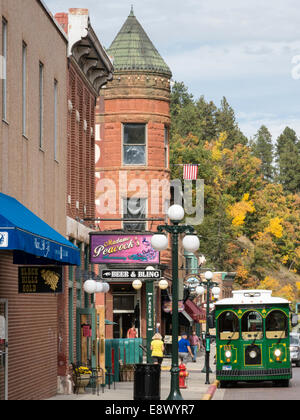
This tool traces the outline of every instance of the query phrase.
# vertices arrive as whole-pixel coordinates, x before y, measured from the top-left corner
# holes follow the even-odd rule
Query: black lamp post
[[[215,297],[219,296],[220,292],[219,284],[212,281],[213,275],[212,271],[206,271],[205,276],[206,282],[199,282],[198,294],[203,294],[206,288],[207,295],[206,304],[206,324],[205,343],[205,347],[206,351],[205,356],[205,365],[202,371],[204,373],[206,373],[206,380],[205,384],[209,384],[209,373],[211,372],[209,364],[210,354],[210,345],[209,322],[209,317],[210,295],[210,289]]]
[[[171,379],[171,389],[167,400],[183,400],[179,387],[179,379],[178,350],[179,323],[178,314],[178,236],[184,233],[188,233],[183,240],[183,244],[184,248],[191,252],[197,251],[200,245],[199,238],[194,234],[194,227],[186,225],[179,225],[180,221],[184,218],[184,211],[182,207],[178,205],[172,205],[169,210],[168,215],[173,225],[164,225],[158,226],[158,233],[152,237],[151,243],[153,248],[160,251],[167,249],[168,245],[168,238],[162,233],[165,232],[171,234],[172,240],[172,356]]]

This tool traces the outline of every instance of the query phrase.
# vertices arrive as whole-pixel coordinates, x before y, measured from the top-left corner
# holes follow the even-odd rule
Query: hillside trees
[[[182,85],[175,86],[176,106],[172,106],[172,130],[170,156],[173,179],[182,177],[182,168],[177,164],[192,163],[200,165],[198,178],[205,180],[205,212],[203,224],[195,227],[201,237],[201,252],[205,254],[208,264],[221,271],[237,271],[236,281],[241,287],[257,287],[261,284],[276,284],[276,273],[283,270],[296,276],[300,271],[300,197],[294,185],[292,189],[286,179],[280,178],[280,184],[274,180],[273,155],[271,136],[267,128],[263,126],[259,130],[251,146],[238,128],[233,111],[224,97],[220,109],[212,102],[207,102],[204,97],[195,100]],[[291,131],[286,129],[277,145],[276,154],[282,175],[287,143],[295,146],[294,155],[299,144]],[[298,294],[296,278],[289,289],[284,283],[280,289],[287,291],[287,295]],[[267,279],[272,279],[273,283],[268,283]]]

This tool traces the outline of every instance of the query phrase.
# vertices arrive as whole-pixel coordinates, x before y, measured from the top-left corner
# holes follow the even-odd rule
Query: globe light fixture
[[[213,287],[212,289],[212,293],[215,297],[215,298],[219,297],[221,290],[219,287]]]
[[[184,208],[183,210],[182,206],[178,205],[175,204],[170,207],[168,211],[168,215],[169,219],[173,222],[180,222],[184,217]]]
[[[207,271],[206,273],[205,271],[205,279],[207,280],[211,280],[213,277],[213,273],[211,271]]]
[[[96,293],[103,293],[103,288],[104,290],[103,286],[103,283],[101,282],[97,282],[96,285]]]
[[[103,289],[103,293],[108,293],[110,289],[110,285],[108,283],[104,282],[102,285]]]
[[[141,280],[137,279],[135,279],[132,283],[132,287],[136,290],[140,290],[142,288],[142,284]]]
[[[89,294],[93,294],[95,293],[97,288],[97,284],[95,280],[91,279],[88,279],[90,280],[85,281],[84,286],[84,291]]]
[[[183,240],[182,242],[185,249],[187,251],[192,253],[197,251],[198,250],[200,246],[200,242],[198,237],[195,235],[186,235]]]
[[[159,283],[159,287],[161,290],[165,290],[167,289],[169,285],[167,280],[165,279],[161,279]]]
[[[156,234],[152,236],[151,241],[152,248],[157,251],[163,251],[167,249],[168,247],[168,239],[166,235],[162,234]]]
[[[204,287],[199,285],[199,286],[196,287],[196,291],[197,295],[201,296],[202,295],[203,295],[205,291]]]

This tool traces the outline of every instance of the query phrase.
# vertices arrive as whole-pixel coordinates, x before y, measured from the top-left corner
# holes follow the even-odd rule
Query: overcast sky
[[[249,1],[237,0],[187,0],[183,2],[178,0],[107,0],[44,0],[52,13],[64,12],[73,7],[89,8],[92,25],[102,45],[108,48],[128,17],[132,3],[135,15],[162,56],[173,72],[173,80],[183,82],[196,99],[203,95],[208,100],[213,100],[218,107],[224,95],[235,111],[240,128],[249,137],[253,136],[262,124],[266,125],[272,134],[274,142],[286,126],[292,127],[300,138],[300,9],[298,0],[253,0]]]

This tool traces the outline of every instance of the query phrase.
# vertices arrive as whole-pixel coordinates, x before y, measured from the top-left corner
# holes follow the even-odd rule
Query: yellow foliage
[[[253,213],[255,210],[255,208],[252,201],[249,201],[249,194],[244,194],[242,201],[234,204],[233,206],[230,206],[229,211],[230,216],[233,218],[232,223],[235,226],[239,226],[243,225],[246,217],[247,213]]]
[[[237,274],[236,274],[238,278],[242,279],[243,280],[247,279],[248,274],[248,270],[243,266],[239,266],[236,271]]]
[[[275,237],[280,238],[283,236],[283,228],[281,224],[282,221],[283,220],[278,217],[274,217],[276,218],[271,219],[269,225],[265,230],[265,232],[273,234]]]
[[[288,262],[289,258],[289,257],[290,256],[286,255],[282,257],[281,260],[282,264],[286,264]]]
[[[278,281],[272,277],[266,276],[264,280],[262,281],[261,282],[258,288],[259,289],[263,289],[275,291],[279,289],[280,285]]]

